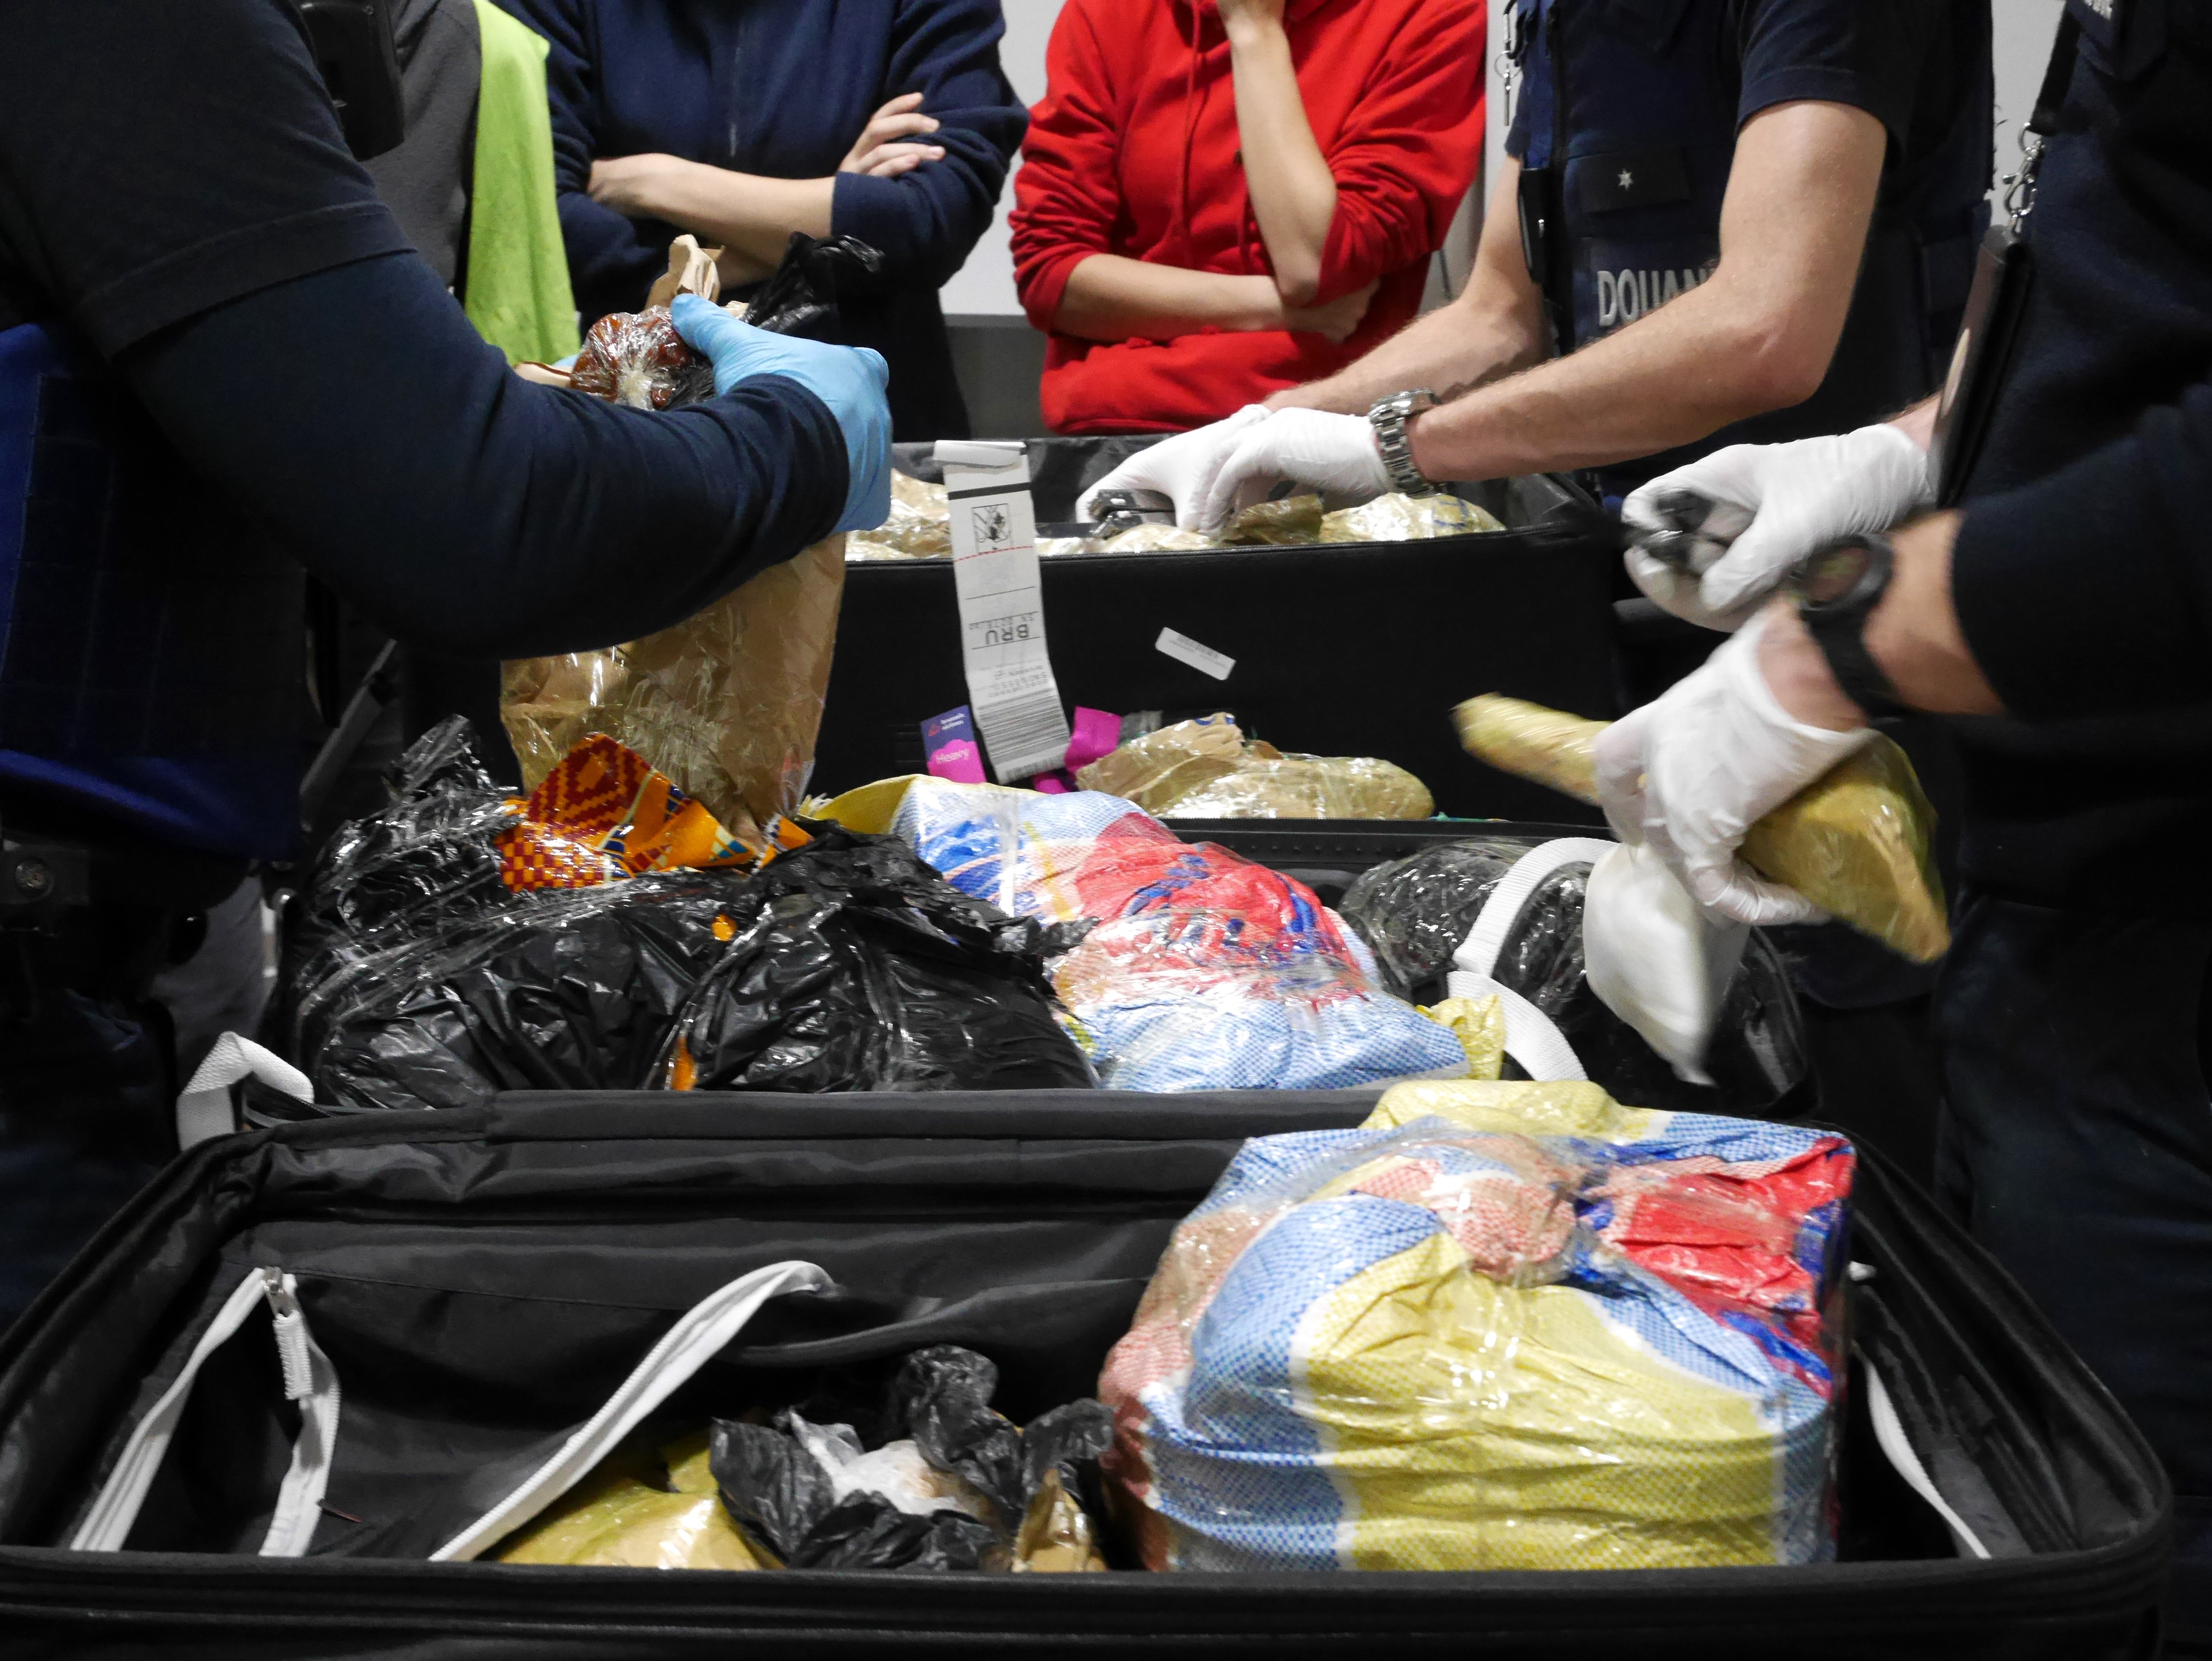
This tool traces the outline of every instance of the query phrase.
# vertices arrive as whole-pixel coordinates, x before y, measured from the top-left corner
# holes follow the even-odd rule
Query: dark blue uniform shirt
[[[678,227],[628,218],[592,200],[585,190],[593,159],[657,152],[771,178],[817,178],[833,174],[877,108],[896,95],[920,91],[946,156],[892,180],[845,173],[836,178],[831,231],[863,239],[888,257],[878,289],[841,295],[843,342],[875,348],[889,363],[896,438],[967,436],[968,417],[956,380],[937,294],[989,226],[1008,165],[1026,129],[1027,115],[1000,70],[997,48],[1004,27],[998,0],[501,0],[552,44],[548,69],[562,220],[577,301],[584,320],[641,306]]]

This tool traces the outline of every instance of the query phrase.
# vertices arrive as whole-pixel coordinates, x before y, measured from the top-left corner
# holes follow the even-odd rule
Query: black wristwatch
[[[1868,618],[1889,585],[1894,569],[1894,552],[1888,541],[1875,536],[1852,536],[1814,554],[1796,568],[1788,585],[1797,602],[1800,617],[1822,652],[1840,689],[1873,720],[1908,713],[1895,688],[1867,649],[1863,636]]]

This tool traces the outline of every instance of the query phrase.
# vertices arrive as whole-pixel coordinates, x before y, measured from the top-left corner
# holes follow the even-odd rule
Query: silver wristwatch
[[[1405,425],[1409,417],[1437,407],[1439,401],[1431,390],[1418,389],[1398,392],[1374,402],[1368,415],[1376,433],[1379,452],[1395,491],[1410,496],[1425,496],[1436,494],[1439,487],[1423,474],[1413,461]]]

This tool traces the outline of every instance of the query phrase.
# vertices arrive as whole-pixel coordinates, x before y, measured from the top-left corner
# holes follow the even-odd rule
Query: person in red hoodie
[[[1040,395],[1048,426],[1066,433],[1181,431],[1346,366],[1418,313],[1429,262],[1474,177],[1484,135],[1485,15],[1480,0],[1067,0],[1049,41],[1048,94],[1034,109],[1011,223],[1018,283],[1030,320],[1051,337]]]

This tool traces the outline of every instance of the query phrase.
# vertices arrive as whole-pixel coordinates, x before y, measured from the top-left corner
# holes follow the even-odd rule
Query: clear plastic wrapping
[[[1820,1561],[1833,1555],[1836,1391],[1843,1354],[1840,1284],[1853,1155],[1840,1137],[1754,1122],[1619,1108],[1594,1086],[1465,1083],[1397,1086],[1363,1129],[1254,1138],[1173,1238],[1131,1327],[1107,1360],[1099,1391],[1116,1419],[1108,1469],[1150,1567],[1187,1570],[1668,1568]]]
[[[1421,782],[1404,770],[1380,758],[1287,755],[1264,743],[1246,740],[1230,715],[1219,715],[1176,723],[1133,739],[1077,773],[1082,787],[1124,797],[1152,813],[1170,818],[1425,819],[1434,812],[1433,799]]]
[[[1902,749],[1879,734],[1872,742],[1753,824],[1742,843],[1741,855],[1755,870],[1796,890],[1824,910],[1915,962],[1931,962],[1949,948],[1948,917],[1933,851],[1935,815]],[[1480,760],[1595,803],[1591,746],[1605,725],[1495,694],[1464,702],[1455,712],[1462,745]]]
[[[1453,1032],[1377,989],[1367,951],[1304,885],[1211,844],[1191,846],[1124,800],[1090,791],[1054,795],[922,778],[908,787],[893,827],[961,891],[1048,925],[1066,949],[1052,965],[1053,979],[1108,1087],[1141,1091],[1342,1087],[1419,1074],[1463,1075],[1468,1055]]]
[[[944,484],[923,481],[893,471],[890,517],[876,529],[848,536],[846,547],[847,559],[950,557],[951,551],[949,506]]]
[[[1573,861],[1539,884],[1507,932],[1492,974],[1552,1019],[1592,1078],[1623,1100],[1656,1106],[1755,1113],[1770,1109],[1809,1074],[1810,1064],[1800,1013],[1782,959],[1762,935],[1753,935],[1732,982],[1705,1062],[1713,1089],[1686,1085],[1640,1035],[1601,1001],[1585,980],[1583,916],[1591,866]],[[1400,996],[1431,1002],[1443,996],[1453,958],[1499,880],[1543,837],[1492,835],[1443,843],[1368,870],[1346,890],[1341,907],[1346,921],[1373,951],[1383,983]]]
[[[569,374],[571,386],[593,396],[637,409],[665,411],[710,399],[715,391],[712,362],[682,340],[665,305],[638,313],[607,313],[592,326]]]

